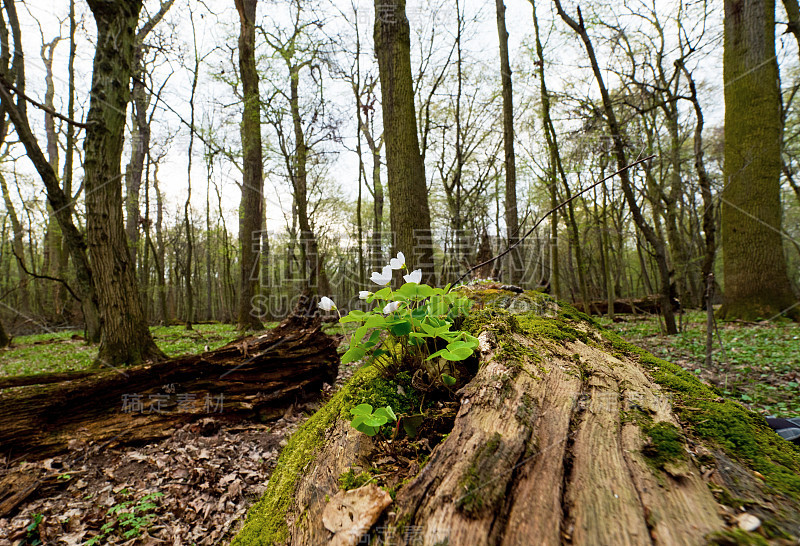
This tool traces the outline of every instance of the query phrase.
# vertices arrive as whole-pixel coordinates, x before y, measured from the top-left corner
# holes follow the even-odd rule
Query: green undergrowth
[[[289,531],[286,522],[286,515],[291,504],[297,483],[304,470],[317,454],[326,437],[326,433],[340,418],[350,421],[350,409],[362,403],[367,403],[375,407],[391,406],[397,414],[417,412],[420,408],[420,394],[411,385],[411,376],[405,372],[400,372],[391,380],[384,377],[376,365],[366,365],[356,371],[352,378],[319,410],[306,421],[290,439],[280,456],[263,496],[249,511],[243,528],[233,541],[232,545],[245,545],[281,543],[287,539]],[[354,484],[348,479],[349,486]]]
[[[91,369],[99,346],[86,344],[82,336],[82,331],[65,330],[56,332],[15,337],[11,347],[0,350],[0,376],[29,375],[43,373],[81,371]],[[193,330],[187,331],[183,325],[151,327],[151,331],[158,346],[170,357],[201,353],[207,349],[214,350],[241,336],[234,326],[229,324],[212,323],[194,325]]]

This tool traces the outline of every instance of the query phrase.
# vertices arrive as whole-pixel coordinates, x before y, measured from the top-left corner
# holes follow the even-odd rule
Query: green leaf
[[[354,424],[354,428],[359,431],[371,437],[376,435],[380,427],[375,427],[369,426],[363,423],[359,423],[356,427]]]
[[[363,326],[358,327],[351,338],[350,343],[351,348],[355,347],[363,338],[366,334],[369,328],[365,325],[361,325]]]
[[[351,409],[350,412],[351,414],[359,416],[364,415],[371,415],[373,411],[373,407],[369,404],[363,403]]]
[[[392,334],[398,337],[407,336],[412,330],[412,326],[411,322],[405,320],[398,323],[391,327],[390,330]]]
[[[401,417],[401,423],[406,434],[410,438],[416,438],[418,430],[422,423],[424,419],[424,415],[420,415],[406,416]]]
[[[388,286],[379,290],[367,298],[367,301],[371,303],[372,302],[377,299],[380,300],[384,300],[388,299],[392,292],[390,287]]]
[[[385,326],[388,320],[383,316],[378,314],[374,314],[369,317],[366,321],[364,325],[368,328],[376,328]]]
[[[341,362],[343,364],[345,364],[359,360],[366,355],[366,350],[361,347],[352,347],[342,355]]]
[[[455,385],[456,381],[457,380],[453,377],[447,374],[441,374],[441,377],[443,384],[449,387]]]
[[[385,407],[376,409],[375,412],[375,417],[380,417],[385,419],[384,423],[391,421],[395,421],[398,419],[389,405]]]
[[[429,356],[426,360],[431,360],[437,357],[440,357],[444,355],[442,354],[448,350],[446,349],[442,349],[438,351],[437,351]]]
[[[408,299],[417,300],[421,300],[434,294],[433,288],[426,284],[406,283],[394,293]]]
[[[458,361],[463,360],[469,358],[472,354],[474,350],[467,348],[460,348],[455,350],[447,350],[442,356],[446,359],[452,361]]]
[[[342,316],[339,320],[340,323],[354,322],[363,321],[365,317],[371,314],[361,310],[353,310],[343,317]]]
[[[363,416],[363,423],[368,426],[373,427],[379,427],[387,423],[388,419],[386,415],[380,414],[376,413],[368,416]],[[380,411],[380,407],[378,411]]]

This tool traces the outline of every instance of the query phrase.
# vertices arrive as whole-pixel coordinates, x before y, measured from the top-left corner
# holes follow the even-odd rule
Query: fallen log
[[[588,316],[554,303],[547,295],[500,293],[503,308],[493,307],[481,293],[475,295],[485,306],[468,317],[462,326],[480,339],[478,364],[472,376],[460,379],[454,399],[458,411],[444,435],[406,439],[398,433],[369,437],[350,426],[348,410],[363,402],[379,405],[401,387],[399,378],[386,378],[375,366],[367,365],[293,436],[280,458],[263,497],[252,509],[232,545],[355,543],[482,545],[573,544],[741,544],[779,538],[791,543],[800,535],[800,451],[776,435],[761,417],[732,402],[678,366],[659,360],[601,328]],[[337,510],[350,510],[350,520],[371,523],[346,529],[326,523]],[[385,498],[372,502],[375,482],[392,492],[393,502],[384,510]],[[374,488],[365,497],[365,508],[356,508],[361,485]],[[444,411],[430,404],[423,412],[426,422]],[[404,442],[421,452],[417,458],[400,453]],[[352,488],[345,500],[339,489]],[[430,454],[423,446],[436,443]]]
[[[41,459],[91,445],[106,444],[110,446],[153,441],[166,437],[177,427],[212,414],[218,419],[231,420],[252,417],[267,419],[281,415],[286,407],[295,401],[317,394],[324,383],[332,383],[336,377],[339,359],[336,350],[336,341],[322,332],[319,322],[293,316],[263,335],[239,339],[215,351],[127,368],[105,369],[90,375],[80,372],[70,377],[57,377],[58,383],[5,389],[0,395],[0,452],[7,461]],[[25,380],[5,379],[5,385],[23,384]],[[46,374],[43,378],[49,382],[54,378]]]

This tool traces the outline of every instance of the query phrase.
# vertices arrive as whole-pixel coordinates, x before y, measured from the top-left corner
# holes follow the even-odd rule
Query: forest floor
[[[614,323],[605,318],[601,319],[603,325],[659,357],[682,366],[720,389],[723,394],[762,414],[784,417],[800,417],[800,325],[787,320],[757,323],[733,322],[718,322],[714,338],[713,363],[709,369],[705,367],[706,313],[699,311],[688,311],[682,317],[682,332],[674,336],[661,335],[658,317],[650,315],[620,315]]]
[[[35,462],[15,462],[13,466],[46,476],[58,475],[56,480],[40,490],[10,518],[0,518],[0,546],[125,544],[130,545],[203,545],[218,544],[235,533],[247,510],[262,494],[282,448],[292,433],[350,378],[357,364],[341,367],[335,385],[326,385],[321,399],[288,408],[281,418],[267,423],[247,421],[235,423],[209,418],[182,427],[166,440],[145,445],[111,449],[98,444],[78,460],[70,454]],[[77,347],[84,349],[77,361],[84,367],[91,363],[91,353],[68,333],[18,337],[16,347],[0,353],[0,369],[10,362],[19,367],[28,355],[31,359],[23,372],[18,369],[13,374],[67,370],[63,366],[73,366],[76,357],[68,353]],[[219,346],[239,336],[233,327],[218,325],[197,325],[194,335],[178,327],[153,329],[159,344],[169,355],[204,351],[204,345]],[[12,467],[11,463],[0,454],[0,480]],[[325,329],[333,336],[343,331],[338,327]]]
[[[321,400],[289,408],[280,419],[267,423],[247,422],[229,424],[209,418],[183,427],[167,440],[142,446],[113,449],[96,446],[89,455],[76,460],[68,455],[43,461],[19,463],[44,476],[58,474],[58,479],[22,505],[13,518],[0,519],[0,546],[48,544],[162,544],[185,545],[215,544],[232,534],[249,507],[261,496],[279,455],[289,436],[351,376],[358,363],[341,368],[335,384],[327,387]],[[676,336],[661,336],[657,316],[621,316],[614,322],[601,318],[602,324],[660,357],[679,364],[721,389],[726,395],[765,415],[800,416],[800,326],[789,322],[753,323],[719,323],[712,368],[705,369],[705,313],[688,311],[682,318],[683,332]],[[14,347],[0,351],[0,376],[86,369],[95,354],[73,331],[15,338]],[[237,331],[228,325],[201,324],[189,333],[180,326],[153,328],[158,344],[171,356],[214,349],[237,337]],[[0,480],[11,464],[0,456]],[[325,331],[334,335],[343,333],[340,325],[330,325]]]

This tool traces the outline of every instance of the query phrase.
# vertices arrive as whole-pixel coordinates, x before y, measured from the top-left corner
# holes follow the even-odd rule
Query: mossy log
[[[253,507],[233,544],[239,546],[262,544],[357,544],[367,533],[375,543],[472,545],[489,544],[762,544],[771,541],[793,545],[800,534],[800,451],[773,433],[761,417],[728,400],[683,369],[652,356],[602,328],[589,317],[537,293],[514,294],[494,291],[493,297],[475,293],[483,307],[473,311],[462,326],[480,339],[479,365],[474,376],[462,379],[454,396],[460,405],[451,430],[412,477],[391,490],[395,499],[370,529],[353,529],[350,535],[334,534],[325,527],[322,516],[339,490],[339,477],[351,468],[371,469],[379,476],[388,443],[368,437],[349,426],[349,408],[376,398],[375,389],[386,389],[387,382],[373,365],[367,365],[293,436],[282,454],[262,499]]]
[[[57,374],[57,384],[51,374],[43,374],[41,384],[7,389],[0,394],[0,452],[12,461],[39,459],[96,444],[117,445],[152,441],[167,437],[175,428],[195,420],[210,416],[222,420],[256,416],[265,419],[281,415],[287,406],[298,400],[319,393],[324,382],[333,383],[337,374],[339,360],[336,351],[336,340],[322,332],[319,322],[293,316],[263,335],[243,338],[206,353],[132,367],[102,370],[89,375],[83,372],[68,376]],[[5,385],[25,384],[24,380],[6,380]]]

